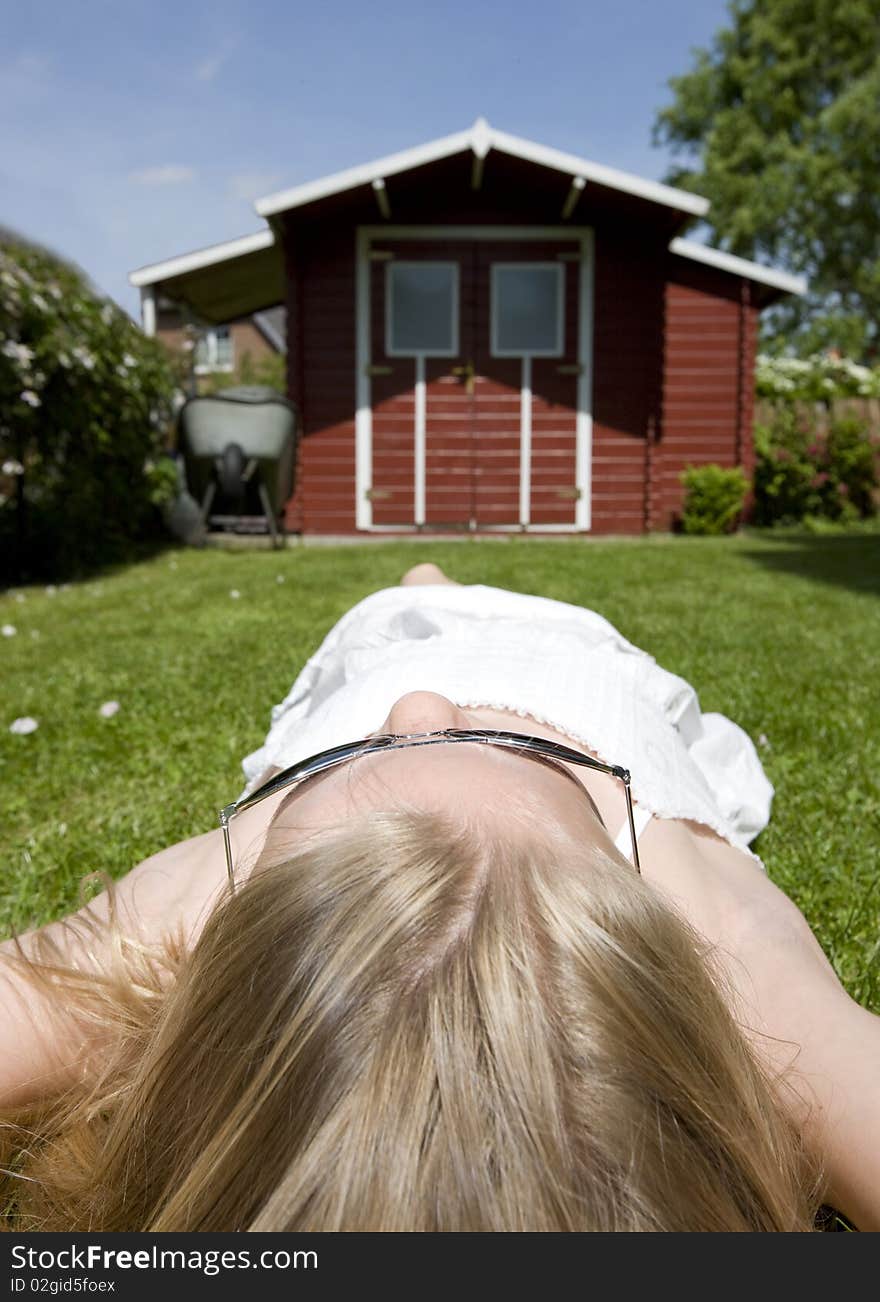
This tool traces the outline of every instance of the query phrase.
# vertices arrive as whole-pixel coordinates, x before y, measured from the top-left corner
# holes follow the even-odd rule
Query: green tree
[[[860,361],[875,360],[880,342],[880,11],[877,0],[730,0],[730,25],[717,33],[709,49],[695,49],[693,70],[670,80],[674,102],[657,113],[653,140],[686,157],[666,175],[666,182],[707,197],[712,205],[706,219],[712,244],[734,254],[779,266],[809,279],[809,293],[802,299],[792,296],[763,316],[764,347],[775,353],[790,347],[800,356],[832,347]]]

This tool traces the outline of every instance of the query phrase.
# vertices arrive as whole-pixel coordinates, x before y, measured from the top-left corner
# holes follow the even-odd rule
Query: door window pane
[[[492,335],[491,348],[493,356],[561,356],[564,350],[563,313],[563,267],[557,263],[494,264],[492,268]]]
[[[386,354],[390,356],[411,356],[419,354],[431,356],[455,356],[458,352],[458,265],[450,262],[401,262],[389,262],[386,272]]]

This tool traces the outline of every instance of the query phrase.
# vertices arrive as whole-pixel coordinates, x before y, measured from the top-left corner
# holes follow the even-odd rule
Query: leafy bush
[[[750,484],[741,467],[726,469],[716,464],[708,464],[697,467],[689,466],[678,476],[685,487],[685,499],[682,515],[682,528],[685,533],[706,535],[721,534],[734,531]]]
[[[757,425],[755,431],[755,501],[754,522],[759,525],[792,524],[810,517],[845,523],[872,515],[877,511],[878,470],[878,438],[870,436],[866,424],[855,417],[843,417],[832,422],[826,434],[814,432],[809,422],[790,409],[781,408],[769,424]]]
[[[756,368],[756,393],[759,398],[788,398],[793,400],[826,401],[844,397],[880,397],[880,367],[867,367],[831,353],[817,354],[805,359],[759,355]]]
[[[68,576],[130,555],[137,542],[162,534],[161,508],[169,496],[171,480],[161,458],[172,420],[176,381],[163,346],[147,337],[117,305],[100,297],[77,269],[15,235],[0,232],[0,556],[0,582]]]

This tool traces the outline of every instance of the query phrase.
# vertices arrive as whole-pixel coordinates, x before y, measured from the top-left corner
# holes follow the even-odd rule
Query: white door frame
[[[355,377],[356,387],[356,528],[363,531],[414,533],[419,525],[373,525],[372,502],[367,495],[372,486],[372,388],[368,370],[371,360],[370,297],[370,253],[374,240],[569,240],[580,244],[578,375],[576,407],[575,467],[577,496],[574,522],[567,524],[479,526],[480,531],[513,532],[578,532],[591,530],[592,416],[593,352],[594,232],[589,226],[401,226],[358,226],[355,233],[356,321]],[[419,519],[419,485],[424,483],[424,465],[416,468],[414,495],[414,521]]]

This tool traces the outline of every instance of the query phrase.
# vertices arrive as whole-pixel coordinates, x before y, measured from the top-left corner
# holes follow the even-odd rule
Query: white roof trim
[[[275,241],[274,232],[267,230],[212,246],[138,269],[129,274],[129,282],[135,287],[153,284],[180,274],[218,263],[272,246]]]
[[[492,147],[509,154],[568,174],[581,176],[587,180],[698,216],[704,216],[709,210],[709,200],[701,196],[677,189],[538,144],[494,129],[490,129]]]
[[[809,284],[805,278],[778,271],[724,252],[716,250],[692,241],[677,238],[672,240],[669,247],[671,252],[779,289],[792,294],[805,295]]]
[[[258,214],[265,217],[370,183],[375,179],[384,178],[465,151],[472,146],[472,130],[453,134],[401,152],[256,200],[255,207]]]
[[[496,130],[480,117],[470,129],[280,192],[258,199],[255,204],[257,214],[265,217],[370,183],[375,179],[406,171],[424,164],[470,150],[478,158],[483,158],[492,149],[615,189],[697,216],[705,216],[710,202],[702,197],[648,180]]]

